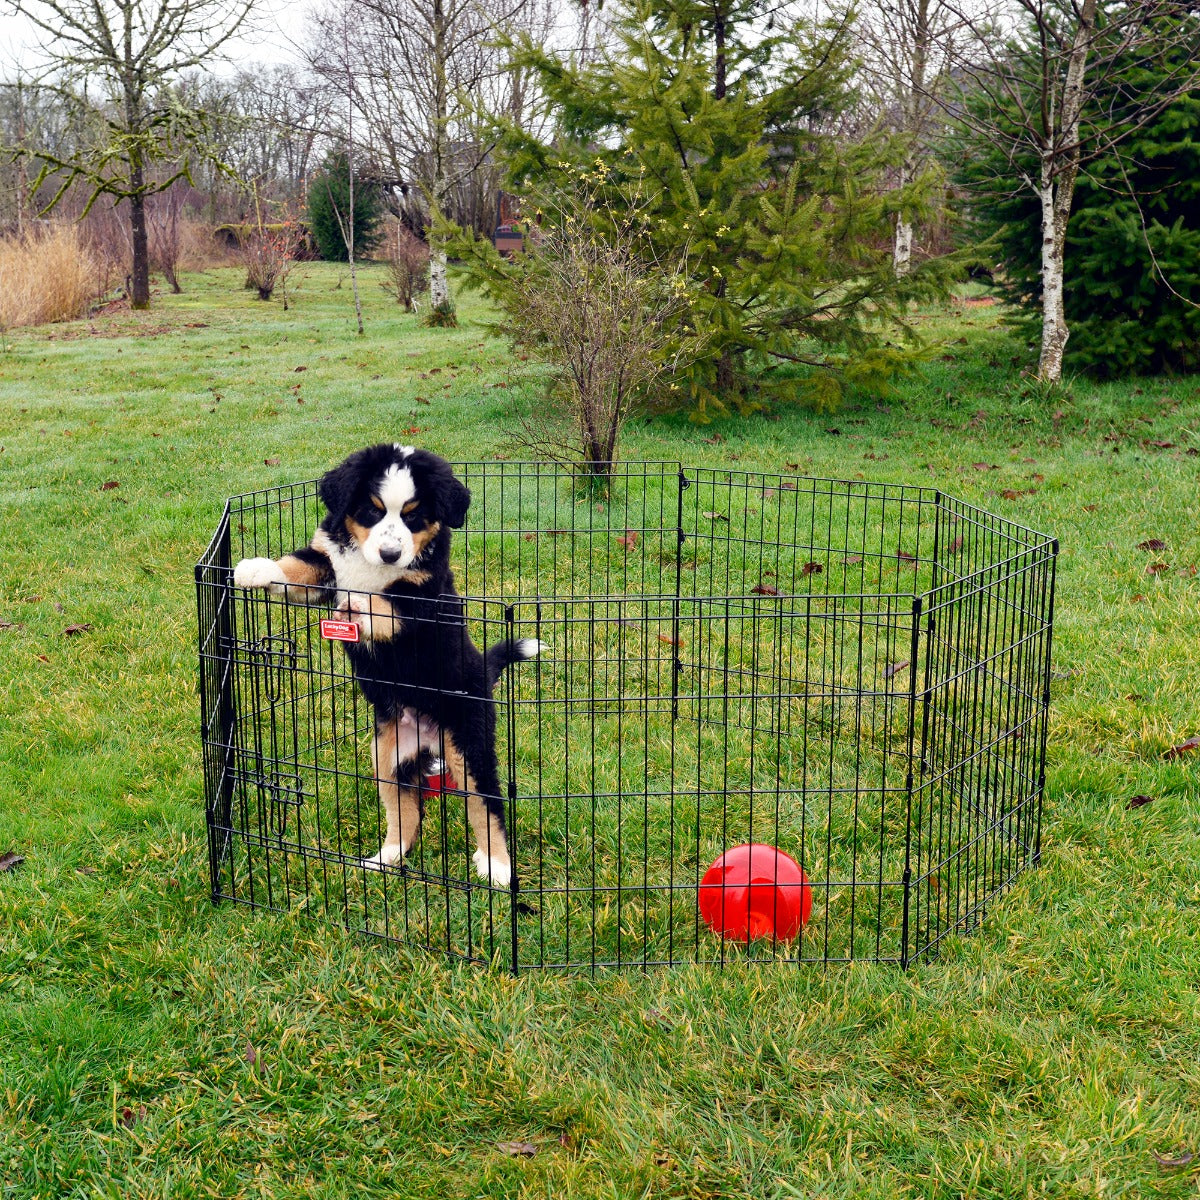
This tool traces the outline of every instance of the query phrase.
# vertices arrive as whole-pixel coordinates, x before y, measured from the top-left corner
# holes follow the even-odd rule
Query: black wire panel
[[[231,565],[246,556],[278,556],[308,541],[321,515],[313,483],[233,498],[197,571],[202,715],[212,895],[253,907],[326,916],[354,929],[474,962],[568,969],[750,960],[910,962],[933,954],[946,933],[972,929],[993,898],[1039,857],[1056,542],[930,489],[689,468],[672,463],[625,464],[601,485],[549,464],[492,462],[456,466],[473,495],[467,525],[454,538],[455,570],[471,636],[480,647],[506,637],[537,637],[546,647],[538,659],[508,668],[493,697],[500,776],[520,897],[476,878],[463,791],[427,796],[421,839],[401,868],[367,869],[384,830],[369,748],[373,721],[337,645],[320,638],[322,610],[232,588]],[[812,915],[799,938],[724,940],[702,922],[696,901],[703,872],[724,851],[749,841],[775,845],[800,862],[812,886]]]

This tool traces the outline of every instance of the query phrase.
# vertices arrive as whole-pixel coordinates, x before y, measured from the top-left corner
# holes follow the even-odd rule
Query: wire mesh
[[[374,871],[364,861],[382,841],[383,823],[369,745],[374,721],[339,646],[321,637],[323,610],[232,587],[232,564],[244,557],[279,556],[309,541],[322,514],[312,482],[232,498],[197,571],[202,727],[212,899],[331,918],[353,930],[508,969],[584,969],[761,960],[910,962],[933,955],[946,934],[973,929],[991,900],[1039,858],[1056,541],[930,489],[645,463],[624,465],[601,487],[552,464],[493,462],[455,465],[473,495],[467,525],[454,536],[454,568],[470,635],[480,648],[507,637],[537,637],[544,652],[505,671],[492,696],[501,784],[519,896],[475,876],[465,793],[454,785],[427,796],[421,837],[402,865]],[[748,842],[780,847],[800,863],[811,885],[812,914],[799,937],[721,937],[702,920],[696,901],[706,868],[725,851]]]

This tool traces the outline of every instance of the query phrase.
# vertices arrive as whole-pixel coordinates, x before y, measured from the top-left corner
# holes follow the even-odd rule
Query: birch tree
[[[904,140],[905,150],[898,172],[899,187],[906,187],[926,170],[935,157],[934,142],[945,121],[939,104],[951,87],[951,65],[961,53],[965,32],[962,21],[945,0],[885,0],[880,5],[864,10],[859,21],[859,35],[863,44],[863,75],[885,122]],[[895,218],[893,242],[893,271],[901,277],[911,270],[915,231],[912,210],[903,207]]]
[[[517,92],[493,43],[498,28],[514,25],[528,7],[530,0],[357,0],[328,9],[316,19],[310,64],[340,90],[346,90],[360,118],[367,149],[394,185],[417,189],[430,223],[430,306],[439,312],[452,313],[445,246],[431,224],[445,212],[455,191],[490,162],[493,146],[483,114],[489,109],[512,103]]]
[[[52,177],[60,184],[51,205],[58,202],[73,184],[80,183],[90,192],[85,212],[102,196],[127,202],[132,250],[130,281],[131,305],[138,310],[149,306],[149,257],[145,198],[166,188],[189,171],[189,160],[202,133],[201,114],[181,103],[172,86],[184,71],[210,62],[245,22],[253,0],[8,0],[41,33],[46,82],[69,104],[89,106],[97,119],[97,137],[65,157],[50,150],[34,151],[42,166],[40,181]],[[153,172],[155,163],[173,163],[174,170]]]
[[[973,38],[979,57],[959,60],[955,69],[962,86],[953,115],[967,135],[1002,153],[1011,188],[1034,194],[1040,207],[1041,341],[1036,379],[1051,386],[1060,382],[1069,330],[1064,309],[1064,264],[1067,229],[1078,177],[1091,161],[1111,151],[1194,86],[1200,76],[1200,30],[1194,15],[1176,0],[1138,0],[1113,6],[1097,0],[1018,0],[979,16],[948,0]],[[1171,60],[1177,65],[1157,76],[1152,85],[1133,95],[1119,85],[1132,59]]]

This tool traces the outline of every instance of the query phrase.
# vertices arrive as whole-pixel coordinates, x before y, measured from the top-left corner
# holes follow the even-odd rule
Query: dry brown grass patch
[[[81,317],[102,292],[101,271],[95,256],[86,246],[78,228],[72,225],[58,225],[45,231],[0,241],[0,329],[36,325]]]

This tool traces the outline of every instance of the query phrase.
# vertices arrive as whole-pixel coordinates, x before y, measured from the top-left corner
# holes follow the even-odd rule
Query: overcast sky
[[[297,58],[291,42],[302,35],[306,5],[284,0],[255,0],[255,19],[258,29],[230,43],[227,52],[232,64],[214,65],[214,69],[228,71],[253,63],[268,64],[294,62]],[[38,48],[43,36],[24,17],[15,16],[6,0],[0,0],[0,81],[13,78],[19,68],[23,71],[32,70],[40,60]]]

